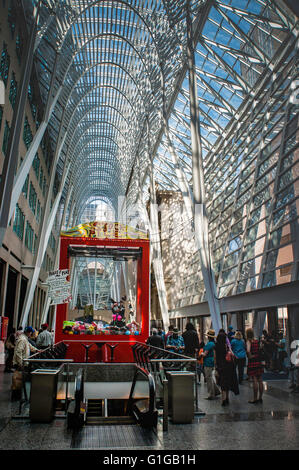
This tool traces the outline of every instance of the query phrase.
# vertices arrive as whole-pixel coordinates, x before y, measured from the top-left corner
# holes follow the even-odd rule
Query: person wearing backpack
[[[254,338],[254,332],[252,328],[246,329],[246,349],[248,360],[247,373],[248,377],[252,380],[253,384],[253,400],[248,401],[248,403],[253,404],[262,403],[263,389],[263,385],[262,376],[264,369],[261,359],[261,353],[259,344],[258,340]]]

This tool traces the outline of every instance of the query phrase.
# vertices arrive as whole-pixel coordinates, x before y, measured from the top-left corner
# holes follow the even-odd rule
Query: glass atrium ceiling
[[[293,36],[294,25],[286,13],[282,1],[258,0],[195,0],[189,2],[185,0],[43,0],[41,4],[36,45],[35,62],[42,99],[46,105],[52,81],[55,104],[48,126],[52,149],[57,156],[57,173],[60,180],[65,168],[70,167],[63,193],[63,202],[67,197],[68,189],[73,188],[72,200],[81,210],[91,198],[104,198],[116,209],[118,196],[127,195],[131,204],[136,201],[139,188],[145,185],[153,161],[156,182],[164,189],[179,189],[175,167],[179,164],[192,186],[192,170],[188,83],[186,59],[186,9],[189,4],[193,27],[202,147],[206,174],[215,158],[224,159],[216,148],[221,138],[228,137],[236,122],[240,128],[247,115],[243,111],[247,101],[253,94],[253,88],[274,68],[276,54],[280,47]],[[24,2],[29,27],[32,18],[33,1]],[[168,119],[169,133],[166,138],[163,110]],[[170,144],[177,155],[177,162],[169,155]]]

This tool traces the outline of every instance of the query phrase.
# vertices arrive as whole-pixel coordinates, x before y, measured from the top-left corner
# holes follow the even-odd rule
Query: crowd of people
[[[240,392],[239,386],[243,383],[245,375],[245,368],[247,373],[246,380],[252,381],[253,398],[248,403],[253,404],[263,403],[263,374],[265,370],[285,373],[286,371],[290,372],[291,388],[294,393],[299,393],[299,369],[285,362],[288,357],[286,349],[286,342],[281,332],[273,335],[264,330],[261,338],[255,338],[253,328],[247,328],[244,339],[241,331],[235,331],[230,325],[227,332],[221,328],[216,336],[214,329],[209,329],[205,335],[206,341],[200,341],[199,336],[193,324],[188,322],[182,335],[177,327],[170,325],[166,334],[161,327],[151,329],[153,330],[146,344],[197,359],[196,369],[198,384],[202,384],[202,376],[207,386],[208,395],[206,400],[213,400],[222,395],[222,406],[227,406],[229,402],[229,393],[233,392],[237,396]]]
[[[29,325],[23,329],[21,326],[17,330],[14,328],[8,337],[5,343],[5,349],[6,355],[4,372],[13,372],[13,369],[18,370],[22,370],[24,366],[24,361],[32,354],[34,354],[51,346],[53,346],[54,336],[54,332],[49,330],[49,325],[45,323],[41,325],[40,329],[35,329]]]

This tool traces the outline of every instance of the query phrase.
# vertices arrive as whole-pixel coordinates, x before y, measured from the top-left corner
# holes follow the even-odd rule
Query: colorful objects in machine
[[[105,324],[102,322],[94,322],[90,323],[79,321],[63,321],[63,334],[74,335],[86,334],[91,335],[113,335],[111,334],[140,335],[140,326],[137,322],[132,322],[126,325],[124,322],[120,328],[114,324]]]

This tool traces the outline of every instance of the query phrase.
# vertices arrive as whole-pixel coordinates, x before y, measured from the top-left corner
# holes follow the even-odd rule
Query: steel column
[[[22,313],[22,319],[21,324],[25,328],[30,308],[34,294],[40,271],[50,235],[52,229],[62,193],[69,169],[69,165],[64,167],[64,171],[58,192],[51,211],[50,210],[53,189],[54,179],[56,171],[56,165],[59,154],[56,154],[56,159],[54,159],[52,167],[51,177],[49,190],[47,196],[43,218],[41,225],[38,241],[37,253],[34,258],[34,268],[31,279],[29,280]]]
[[[190,10],[190,0],[187,0],[187,48],[188,68],[190,108],[190,125],[191,137],[192,159],[193,194],[195,207],[194,214],[194,220],[195,238],[199,251],[201,263],[201,268],[212,320],[213,327],[217,333],[221,327],[221,320],[219,302],[216,293],[216,286],[212,266],[209,247],[208,232],[208,222],[206,210],[204,181],[203,162],[200,134],[199,112],[196,79],[194,50],[191,15]]]

